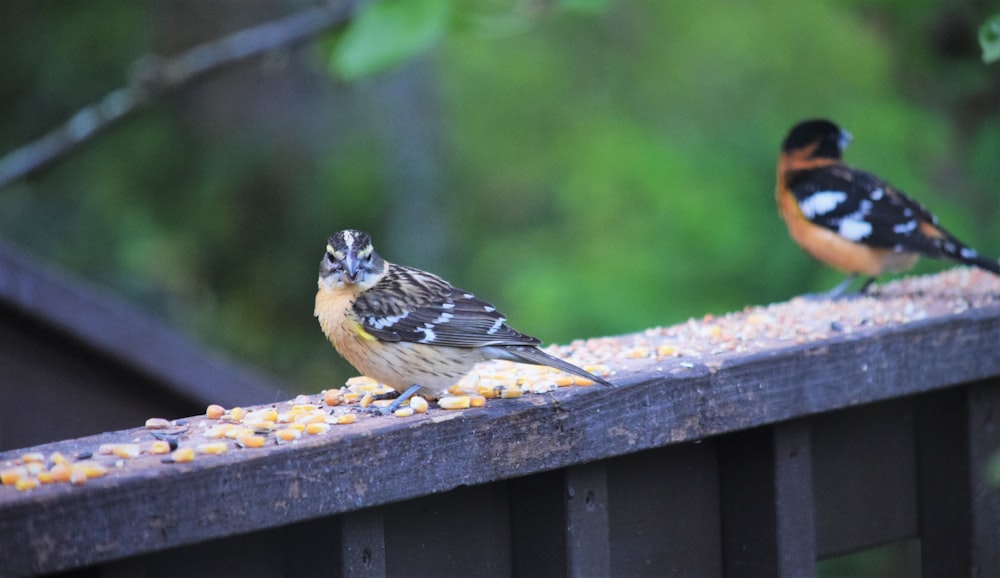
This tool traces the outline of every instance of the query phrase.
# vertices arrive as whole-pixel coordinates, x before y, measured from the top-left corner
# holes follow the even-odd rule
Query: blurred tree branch
[[[78,111],[67,122],[34,141],[8,153],[0,159],[0,189],[53,164],[119,122],[151,103],[164,94],[182,87],[209,73],[278,48],[305,41],[320,33],[348,22],[361,0],[346,1],[305,10],[287,17],[248,28],[218,39],[198,45],[172,58],[149,55],[139,58],[131,68],[128,84],[105,95],[101,100]]]

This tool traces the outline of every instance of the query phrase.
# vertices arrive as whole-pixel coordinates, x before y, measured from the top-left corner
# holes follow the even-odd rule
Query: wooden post
[[[814,526],[810,429],[807,422],[794,421],[767,428],[760,428],[727,436],[720,440],[720,483],[722,495],[724,573],[728,576],[767,575],[794,577],[815,575],[816,546]]]
[[[566,469],[566,500],[567,562],[570,576],[582,577],[587,576],[611,576],[610,551],[610,539],[608,517],[608,501],[607,472],[605,463],[591,463]]]
[[[382,508],[373,508],[343,515],[341,528],[342,542],[342,571],[344,576],[363,578],[378,578],[386,576],[386,561],[385,532]]]

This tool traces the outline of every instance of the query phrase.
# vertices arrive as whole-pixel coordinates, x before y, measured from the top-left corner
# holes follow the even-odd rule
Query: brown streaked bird
[[[520,333],[507,325],[505,316],[492,305],[428,272],[386,261],[376,253],[368,234],[357,230],[343,230],[331,236],[320,264],[315,313],[324,332],[339,353],[359,371],[402,394],[387,411],[393,411],[400,402],[417,392],[440,398],[478,362],[495,359],[547,366],[612,387],[612,383],[540,350],[540,340]]]
[[[922,205],[875,175],[848,166],[841,162],[843,151],[852,139],[850,133],[828,120],[806,120],[793,127],[783,143],[777,170],[776,196],[779,210],[794,241],[813,257],[847,274],[848,278],[829,293],[831,297],[842,296],[852,281],[861,274],[868,277],[859,292],[864,293],[879,275],[907,271],[923,256],[950,260],[979,267],[1000,275],[1000,261],[980,255],[940,226],[935,216]]]

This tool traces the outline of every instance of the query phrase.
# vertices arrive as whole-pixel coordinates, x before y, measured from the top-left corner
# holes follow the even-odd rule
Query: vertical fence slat
[[[773,481],[773,450],[771,428],[758,428],[724,436],[718,441],[723,544],[722,551],[724,576],[777,575],[776,547],[774,540],[776,531],[775,508],[775,489]]]
[[[991,576],[1000,566],[1000,489],[991,483],[991,465],[1000,451],[1000,389],[997,382],[984,382],[924,396],[918,403],[918,449],[920,458],[919,479],[920,485],[921,561],[924,576]]]
[[[383,517],[385,529],[386,573],[393,576],[437,576],[460,575],[469,578],[480,576],[488,577],[509,575],[513,572],[511,531],[512,527],[509,490],[506,483],[500,482],[482,485],[464,486],[442,493],[383,506]]]
[[[815,575],[816,545],[814,529],[810,425],[802,420],[725,436],[719,442],[720,482],[722,497],[724,573],[729,576],[768,575],[801,577]]]
[[[815,504],[816,545],[819,559],[839,556],[877,546],[914,538],[918,536],[917,456],[913,398],[902,398],[821,414],[810,418],[811,423]]]
[[[778,575],[792,577],[815,575],[815,564],[817,556],[814,514],[814,500],[812,478],[812,460],[811,431],[808,422],[800,420],[778,424],[774,428],[774,438],[776,526],[776,542]]]
[[[967,390],[962,388],[922,396],[916,403],[916,437],[918,461],[918,492],[922,574],[927,577],[971,575],[971,532],[970,491],[967,415]]]
[[[971,465],[971,514],[972,518],[971,537],[971,576],[987,576],[1000,570],[1000,489],[994,481],[997,477],[993,471],[1000,458],[1000,382],[993,381],[969,386],[969,442]]]
[[[610,546],[612,568],[618,576],[718,576],[722,574],[721,549],[721,525],[718,464],[716,440],[710,439],[697,444],[680,444],[621,457],[610,461],[608,465]]]
[[[572,467],[566,469],[567,558],[568,572],[570,576],[607,576],[611,573],[610,556],[610,539],[608,505],[607,470],[605,462],[599,462]]]
[[[508,484],[510,495],[511,538],[513,554],[512,568],[514,576],[544,576],[554,578],[565,576],[567,572],[566,490],[564,473],[561,469],[510,480]]]
[[[386,556],[383,508],[373,508],[343,515],[341,528],[342,542],[342,568],[344,576],[373,578],[386,576]]]

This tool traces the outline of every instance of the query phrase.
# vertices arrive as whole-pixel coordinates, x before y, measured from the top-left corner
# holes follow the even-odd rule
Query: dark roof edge
[[[275,382],[246,367],[240,367],[207,348],[200,347],[113,295],[49,267],[6,242],[0,241],[0,302],[141,373],[147,375],[183,395],[203,403],[234,403],[247,404],[271,402],[282,388]]]

